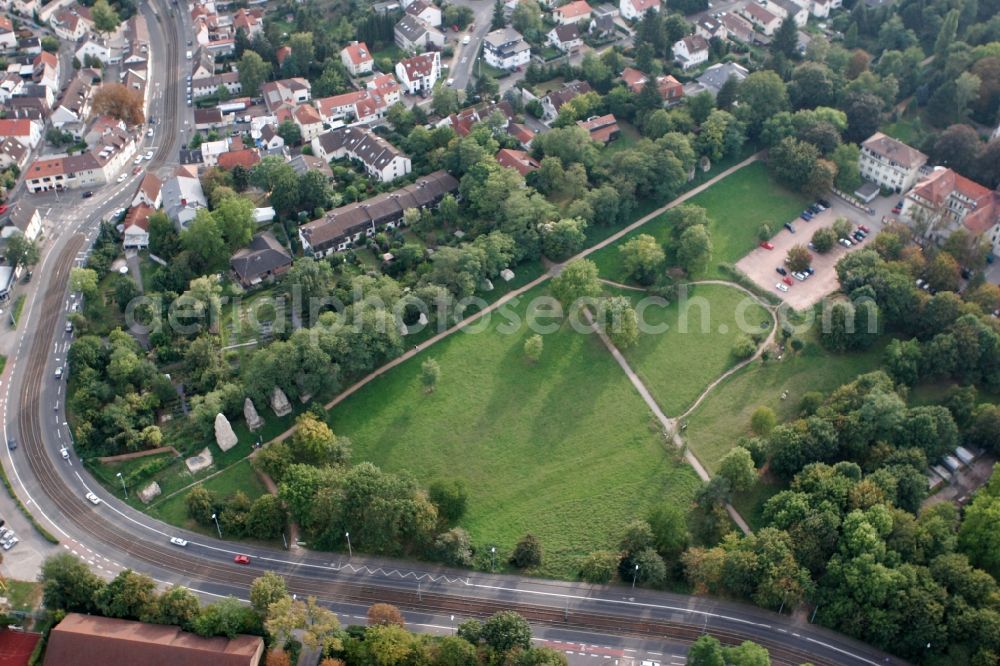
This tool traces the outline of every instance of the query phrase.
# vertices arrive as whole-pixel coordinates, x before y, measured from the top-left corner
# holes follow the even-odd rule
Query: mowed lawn
[[[786,188],[771,177],[764,162],[757,161],[730,175],[718,183],[684,203],[705,207],[710,219],[710,234],[713,247],[712,259],[704,275],[696,276],[709,278],[726,277],[718,268],[719,263],[734,264],[758,243],[757,235],[761,224],[768,223],[775,234],[784,223],[796,219],[809,202],[807,198]],[[591,257],[599,267],[602,277],[623,283],[628,280],[618,248],[632,237],[639,234],[648,234],[665,244],[671,240],[671,227],[665,216],[659,216],[617,242],[595,253]]]
[[[773,322],[768,312],[740,290],[722,285],[689,285],[686,295],[664,307],[653,305],[644,309],[640,328],[644,329],[636,346],[625,351],[625,357],[667,415],[676,416],[682,413],[712,381],[738,362],[731,350],[736,339],[745,333],[767,336]],[[628,294],[637,305],[642,301],[643,295],[633,292],[620,292]],[[664,332],[651,332],[662,325],[668,326]]]
[[[596,336],[573,332],[567,325],[544,336],[544,350],[538,364],[527,363],[523,353],[524,340],[532,334],[523,325],[512,333],[501,333],[502,321],[497,316],[481,334],[455,334],[363,388],[331,411],[330,420],[334,431],[353,440],[353,462],[370,461],[389,471],[410,471],[424,487],[437,478],[459,478],[468,485],[469,509],[459,524],[469,530],[475,545],[497,544],[499,552],[509,553],[519,538],[529,532],[540,538],[544,551],[543,576],[575,577],[579,558],[594,550],[613,547],[628,519],[644,515],[653,504],[666,500],[686,506],[699,482],[691,467],[676,461],[676,452],[664,440],[649,410]],[[442,373],[435,392],[424,394],[419,379],[421,363],[429,357],[438,360]],[[529,293],[513,311],[523,318],[527,299],[546,293],[539,288]]]
[[[774,409],[780,422],[796,417],[802,395],[810,391],[820,391],[826,394],[859,375],[877,369],[880,365],[887,338],[865,353],[829,354],[814,340],[807,340],[805,348],[797,354],[786,353],[780,361],[773,359],[765,363],[754,363],[729,378],[715,389],[689,418],[685,436],[687,443],[696,456],[710,472],[714,472],[722,458],[735,444],[739,437],[750,434],[749,423],[754,410],[763,404]],[[781,396],[784,391],[788,392],[787,398],[782,401]]]

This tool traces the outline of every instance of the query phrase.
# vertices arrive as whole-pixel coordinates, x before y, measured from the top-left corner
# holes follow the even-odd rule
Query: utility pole
[[[219,533],[219,538],[222,539],[221,526],[220,528],[219,523],[217,518],[217,514],[213,513],[212,515],[212,519],[213,519],[217,527],[218,535]]]
[[[116,475],[121,481],[123,486],[124,496],[126,500],[128,499],[127,490],[123,475],[120,471]]]
[[[349,549],[349,558],[352,558],[353,556],[352,548],[350,539],[349,532],[345,532],[345,536],[347,540],[347,544]]]

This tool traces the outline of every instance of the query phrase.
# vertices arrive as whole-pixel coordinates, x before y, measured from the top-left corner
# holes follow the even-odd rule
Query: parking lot
[[[797,310],[809,308],[820,301],[822,297],[838,289],[839,284],[835,269],[836,263],[847,253],[867,246],[882,226],[877,216],[868,216],[836,198],[828,197],[832,208],[821,212],[810,221],[799,218],[789,221],[794,229],[793,234],[782,226],[770,241],[774,247],[771,251],[759,246],[737,262],[736,266],[761,288],[781,298],[791,307]],[[839,244],[823,255],[812,250],[814,274],[803,282],[793,278],[787,292],[780,291],[776,286],[783,278],[775,269],[783,264],[789,249],[795,245],[807,246],[817,229],[831,226],[838,217],[846,217],[855,227],[862,223],[872,231],[864,241],[847,248]]]

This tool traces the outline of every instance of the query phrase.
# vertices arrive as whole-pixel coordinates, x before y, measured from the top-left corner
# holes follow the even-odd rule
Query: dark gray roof
[[[366,166],[380,171],[395,158],[406,156],[402,152],[390,143],[367,128],[353,126],[329,131],[320,137],[320,142],[324,150],[329,153],[343,149],[363,162]]]
[[[255,236],[246,248],[241,248],[231,258],[231,267],[244,283],[249,283],[261,276],[271,273],[280,268],[290,266],[292,262],[292,257],[270,232],[264,232]]]
[[[395,25],[395,31],[409,42],[417,42],[422,38],[429,29],[428,25],[413,16],[407,14]]]

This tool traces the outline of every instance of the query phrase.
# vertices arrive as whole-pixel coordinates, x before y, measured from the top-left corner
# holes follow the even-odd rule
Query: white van
[[[186,58],[187,60],[191,60],[193,55],[191,50],[187,50],[186,53]]]

